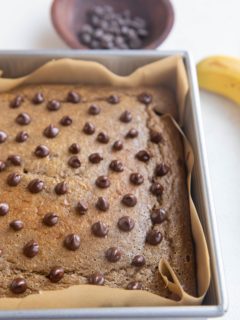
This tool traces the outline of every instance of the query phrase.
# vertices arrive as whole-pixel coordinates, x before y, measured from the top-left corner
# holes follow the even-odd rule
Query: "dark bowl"
[[[128,8],[131,11],[133,16],[139,16],[145,19],[148,25],[149,35],[142,48],[145,49],[155,49],[165,40],[172,28],[174,20],[174,13],[173,8],[169,0],[54,0],[51,9],[51,14],[54,27],[63,40],[71,47],[77,49],[90,49],[79,41],[78,34],[82,27],[86,22],[86,12],[95,6],[100,5],[111,5],[117,12],[121,12]]]

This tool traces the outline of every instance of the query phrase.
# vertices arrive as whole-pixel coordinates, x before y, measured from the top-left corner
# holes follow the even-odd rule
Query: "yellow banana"
[[[198,63],[197,68],[198,79],[200,87],[207,90],[220,94],[232,100],[240,106],[240,59],[231,57],[223,56],[213,56],[208,58],[207,58]]]

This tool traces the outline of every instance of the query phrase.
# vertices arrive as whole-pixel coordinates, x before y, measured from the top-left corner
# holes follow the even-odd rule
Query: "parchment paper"
[[[177,277],[173,270],[167,261],[163,259],[159,261],[159,272],[164,281],[167,288],[179,297],[178,301],[167,299],[143,290],[141,291],[119,289],[99,286],[87,285],[80,285],[72,286],[66,289],[50,291],[45,291],[22,298],[4,298],[0,299],[0,308],[6,310],[18,309],[63,308],[96,307],[104,307],[109,306],[113,307],[128,306],[158,306],[197,305],[201,304],[210,283],[210,271],[209,256],[205,237],[194,205],[190,194],[191,176],[194,160],[193,152],[189,143],[177,123],[184,111],[185,101],[188,90],[188,81],[184,65],[181,57],[176,56],[160,60],[140,68],[130,75],[126,77],[119,76],[113,73],[98,63],[87,61],[64,59],[49,62],[31,74],[21,78],[15,79],[0,78],[0,92],[5,92],[20,85],[43,83],[68,84],[101,84],[122,87],[155,86],[164,85],[168,87],[175,93],[178,106],[178,110],[167,110],[163,105],[160,112],[167,113],[166,117],[171,117],[174,123],[183,136],[185,153],[185,160],[188,172],[187,180],[192,231],[195,247],[197,270],[198,296],[194,297],[186,293],[181,286]]]

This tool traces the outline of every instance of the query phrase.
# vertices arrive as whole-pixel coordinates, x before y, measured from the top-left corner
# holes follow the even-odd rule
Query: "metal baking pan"
[[[55,310],[0,311],[0,319],[114,319],[184,319],[188,318],[199,319],[203,319],[220,316],[224,314],[227,308],[227,300],[219,242],[213,203],[210,188],[207,164],[206,152],[203,133],[201,110],[199,102],[199,95],[195,71],[195,67],[188,53],[183,51],[95,51],[43,50],[45,51],[0,51],[0,69],[3,70],[5,77],[17,77],[25,75],[50,60],[66,57],[96,61],[101,63],[111,70],[121,75],[129,74],[139,67],[165,57],[179,55],[183,58],[187,72],[190,88],[186,104],[186,108],[183,121],[183,130],[191,143],[195,154],[195,162],[192,179],[192,193],[206,237],[210,254],[212,278],[209,290],[201,306],[161,307],[133,307],[111,308],[90,308]]]

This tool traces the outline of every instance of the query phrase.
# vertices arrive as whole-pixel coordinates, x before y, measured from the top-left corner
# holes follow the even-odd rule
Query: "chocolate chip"
[[[116,247],[110,247],[105,253],[105,255],[106,259],[110,262],[116,262],[120,260],[122,255],[121,251]]]
[[[60,109],[61,105],[61,103],[57,100],[54,99],[54,100],[49,101],[47,105],[47,109],[50,111],[56,111]]]
[[[4,250],[0,249],[0,258],[3,254],[3,251]]]
[[[74,143],[70,145],[69,149],[68,149],[70,153],[74,154],[78,154],[80,151],[80,145],[76,143]]]
[[[138,131],[135,129],[133,128],[129,130],[125,137],[128,138],[134,138],[138,136]]]
[[[140,185],[144,182],[144,178],[141,174],[137,173],[132,173],[130,176],[130,182],[135,185]]]
[[[39,92],[37,93],[36,93],[32,100],[33,103],[36,104],[42,104],[40,103],[44,102],[44,98],[43,93]]]
[[[9,205],[6,203],[0,203],[0,216],[4,216],[8,214],[9,210]]]
[[[94,223],[91,228],[93,234],[98,237],[105,237],[107,235],[109,230],[106,224],[100,221],[99,221],[95,223]]]
[[[20,183],[21,179],[21,178],[20,174],[16,173],[12,173],[8,175],[7,180],[7,184],[10,186],[16,186]]]
[[[158,245],[162,240],[162,235],[160,231],[156,230],[152,230],[150,231],[149,231],[146,238],[146,242],[150,244],[151,245]]]
[[[88,113],[91,115],[98,115],[101,111],[100,107],[98,105],[94,104],[90,105],[88,109]]]
[[[35,256],[39,253],[39,247],[38,243],[34,240],[29,241],[24,247],[23,250],[24,255],[29,258],[33,258]]]
[[[152,184],[150,188],[150,192],[154,195],[157,196],[161,196],[163,192],[164,188],[163,187],[160,183],[155,182],[153,183]]]
[[[64,244],[67,249],[72,251],[76,251],[80,246],[80,236],[75,234],[70,234],[65,237]]]
[[[89,161],[94,164],[96,164],[101,163],[99,162],[103,160],[103,157],[98,153],[94,153],[89,156]]]
[[[152,101],[152,96],[150,94],[146,93],[140,93],[142,94],[138,95],[138,100],[142,103],[146,105],[150,104]]]
[[[85,202],[81,201],[79,201],[76,206],[75,208],[77,213],[81,215],[87,214],[86,213],[88,210],[88,206]]]
[[[109,141],[109,136],[104,132],[100,132],[97,136],[97,141],[101,143],[107,144]]]
[[[51,269],[48,275],[49,280],[53,283],[57,283],[58,282],[63,278],[64,274],[64,269],[61,267],[55,267]]]
[[[120,98],[118,96],[114,95],[110,95],[107,99],[107,101],[111,104],[118,104],[120,102]]]
[[[23,131],[19,132],[16,136],[15,141],[16,139],[16,142],[20,143],[24,142],[29,138],[29,134],[27,132]]]
[[[96,273],[92,274],[90,277],[89,275],[88,282],[89,284],[98,285],[104,285],[105,280],[103,274],[99,273]]]
[[[66,182],[63,181],[63,182],[58,183],[55,187],[55,191],[57,195],[63,195],[67,193],[68,191],[68,187],[66,183]]]
[[[99,197],[96,203],[96,208],[99,209],[99,210],[104,212],[108,210],[109,208],[109,203],[107,199],[103,197]]]
[[[123,149],[123,145],[122,141],[118,140],[116,141],[115,141],[112,147],[114,151],[119,151]]]
[[[128,207],[132,207],[136,205],[137,203],[137,198],[132,194],[128,194],[124,195],[121,202],[126,206]]]
[[[150,130],[150,138],[151,142],[158,144],[158,143],[162,142],[163,139],[161,133],[160,133],[155,130]]]
[[[120,121],[124,123],[128,123],[132,121],[132,116],[131,112],[130,112],[126,110],[127,111],[124,111],[121,115],[119,119],[120,119]]]
[[[24,97],[22,95],[18,95],[11,101],[10,106],[12,108],[17,108],[21,106],[21,105],[24,101]]]
[[[20,278],[16,278],[11,282],[10,286],[10,290],[14,293],[17,294],[21,294],[25,292],[27,289],[27,284],[26,279],[18,277]]]
[[[112,160],[109,167],[110,167],[110,169],[116,172],[122,172],[124,169],[124,167],[121,161],[117,160]]]
[[[92,123],[86,122],[83,128],[83,132],[86,134],[91,135],[95,132],[95,127]]]
[[[0,131],[0,144],[5,142],[7,138],[7,133],[3,131]]]
[[[108,177],[106,176],[99,176],[96,180],[95,184],[96,182],[96,185],[100,188],[108,188],[110,185],[110,181]]]
[[[0,160],[0,172],[4,171],[6,168],[6,163],[4,161]]]
[[[137,255],[133,258],[132,263],[132,265],[137,267],[141,267],[145,265],[145,259],[143,255]]]
[[[150,155],[148,151],[144,150],[140,150],[135,156],[137,159],[143,162],[148,162],[150,159]]]
[[[78,157],[77,156],[73,156],[69,158],[68,163],[69,166],[76,169],[77,167],[78,169],[81,165],[81,163]]]
[[[16,166],[20,166],[22,162],[22,161],[21,157],[18,155],[12,155],[8,156],[7,160],[13,165]]]
[[[143,290],[143,288],[142,283],[141,283],[137,281],[132,281],[134,282],[130,282],[127,286],[127,289],[130,290]]]
[[[162,164],[158,164],[155,169],[155,175],[158,176],[162,176],[166,175],[169,171],[170,170],[169,166],[168,166],[164,163],[160,163]]]
[[[40,146],[37,146],[34,152],[34,153],[37,157],[42,158],[47,157],[49,154],[49,150],[47,146],[43,145],[38,145]]]
[[[153,224],[160,224],[166,220],[167,216],[167,214],[165,210],[160,208],[158,209],[153,209],[153,210],[150,217],[151,217],[151,220]]]
[[[22,113],[20,113],[16,118],[16,122],[20,125],[28,125],[31,121],[31,119],[28,113],[24,112]]]
[[[81,101],[81,97],[80,96],[77,92],[71,91],[70,91],[67,96],[67,101],[75,104],[80,102]]]
[[[125,231],[129,231],[133,229],[135,225],[135,223],[133,219],[131,217],[127,216],[125,216],[121,217],[118,221],[118,226],[120,230]]]
[[[59,220],[59,218],[57,214],[53,212],[50,212],[46,214],[45,215],[43,218],[43,223],[47,226],[51,227],[57,224]]]
[[[51,124],[49,126],[44,129],[43,134],[48,138],[52,138],[56,137],[59,133],[59,129],[57,127],[53,127],[55,126]]]
[[[38,193],[42,191],[44,187],[44,182],[39,179],[33,179],[33,180],[29,182],[28,186],[28,190],[32,193],[34,194]]]
[[[11,221],[9,225],[10,225],[11,228],[15,231],[21,231],[19,230],[23,229],[24,225],[22,221],[20,220],[15,220]]]
[[[70,126],[72,123],[73,122],[71,117],[67,115],[68,116],[64,116],[60,121],[60,124],[64,126]]]

